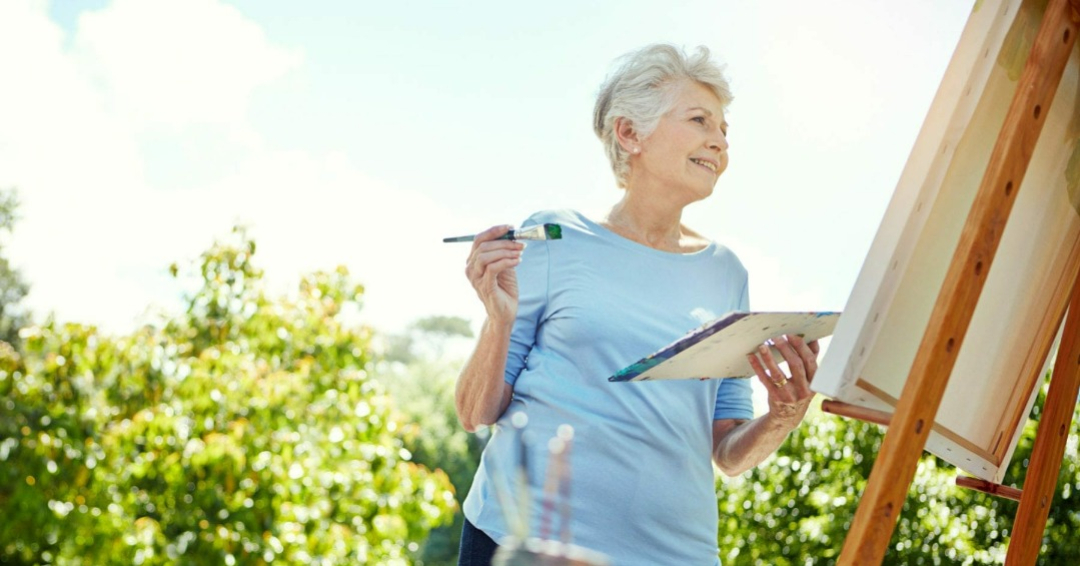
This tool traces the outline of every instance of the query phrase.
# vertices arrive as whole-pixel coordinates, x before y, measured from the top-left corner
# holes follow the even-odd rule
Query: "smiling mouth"
[[[699,159],[691,158],[690,160],[695,163],[708,169],[715,174],[717,173],[717,167],[713,163]]]

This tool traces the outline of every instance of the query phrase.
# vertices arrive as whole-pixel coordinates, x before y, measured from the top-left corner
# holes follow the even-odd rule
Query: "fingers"
[[[809,386],[817,370],[817,357],[818,345],[816,341],[808,343],[801,337],[796,335],[787,335],[775,338],[771,342],[788,366],[790,377],[784,373],[766,345],[759,346],[758,351],[748,356],[752,367],[766,388],[778,392],[786,389],[796,400],[813,396]]]
[[[749,353],[747,358],[751,366],[754,370],[759,380],[771,393],[775,393],[785,386],[787,382],[771,377],[756,353]],[[786,376],[783,378],[786,380]]]
[[[805,368],[802,359],[786,336],[780,337],[773,340],[774,345],[787,363],[792,374],[792,378],[801,377],[805,380]]]
[[[478,234],[475,238],[468,258],[466,262],[466,275],[475,288],[485,276],[493,276],[516,265],[520,260],[521,252],[524,248],[524,243],[497,239],[513,227],[506,225],[499,225],[490,228]]]
[[[812,380],[818,368],[817,357],[820,348],[816,340],[807,343],[801,336],[795,335],[787,335],[788,341],[793,347],[801,359],[805,374],[806,379],[808,383]]]
[[[807,369],[802,358],[787,337],[779,337],[773,340],[774,345],[781,354],[786,362],[791,373],[790,384],[795,390],[797,396],[801,398],[809,394],[809,380],[807,376]],[[776,368],[776,371],[780,371],[775,361],[770,355],[766,361],[766,365],[771,363]]]
[[[758,348],[762,351],[762,358],[765,368],[776,383],[782,383],[787,389],[792,389],[796,397],[807,390],[806,382],[802,370],[800,361],[784,339],[774,340],[774,345],[787,361],[792,374],[790,378],[780,369],[778,364],[769,351],[767,347],[763,345]],[[790,356],[796,359],[793,365]]]
[[[520,264],[524,243],[498,238],[506,233],[511,227],[506,225],[499,225],[488,229],[478,234],[475,238],[466,263],[465,274],[488,312],[489,319],[512,320],[516,312],[518,291],[514,267]]]
[[[502,270],[515,265],[520,261],[523,245],[516,242],[499,242],[499,246],[492,249],[481,248],[471,259],[466,268],[469,279],[480,279],[488,273],[495,274]],[[508,246],[500,244],[510,244]]]
[[[504,292],[510,292],[516,299],[516,283],[509,281],[505,284],[501,284],[507,275],[513,276],[515,267],[521,262],[520,252],[504,252],[485,256],[484,260],[470,263],[466,268],[466,274],[470,282],[482,300],[485,304],[496,295],[500,294],[500,286]]]
[[[509,225],[497,225],[481,232],[474,237],[473,248],[475,250],[479,244],[497,239],[513,229],[513,226]]]
[[[787,390],[789,386],[789,381],[787,377],[776,365],[767,346],[761,345],[757,351],[747,355],[748,360],[762,384],[770,391],[770,395],[783,395],[782,392]]]
[[[498,248],[504,248],[509,249],[514,242],[507,240],[496,240],[513,228],[509,225],[496,225],[477,234],[474,238],[469,255],[466,261],[467,265],[471,265],[476,261],[478,253],[484,250],[488,250]]]
[[[513,268],[520,263],[520,257],[510,257],[491,262],[487,265],[485,269],[480,275],[481,280],[493,279],[498,277],[502,273]]]

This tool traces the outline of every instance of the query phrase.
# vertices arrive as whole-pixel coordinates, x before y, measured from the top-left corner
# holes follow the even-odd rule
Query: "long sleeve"
[[[717,394],[713,420],[728,419],[740,419],[749,420],[754,418],[751,379],[722,379]],[[741,294],[739,310],[749,313],[748,280],[745,280]]]

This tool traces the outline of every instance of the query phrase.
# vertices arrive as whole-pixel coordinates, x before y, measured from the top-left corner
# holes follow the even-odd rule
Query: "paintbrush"
[[[564,441],[558,437],[552,437],[548,443],[549,458],[544,485],[544,495],[539,535],[542,541],[550,538],[551,528],[557,496],[559,489],[558,483],[562,473],[560,456],[564,448]]]
[[[562,238],[562,227],[558,224],[550,223],[540,224],[513,230],[511,230],[495,239],[498,240],[557,240]],[[464,242],[469,242],[474,241],[476,235],[469,235],[465,236],[443,238],[443,243]]]
[[[519,410],[512,415],[511,422],[517,434],[515,434],[519,460],[514,479],[517,500],[516,509],[518,513],[516,528],[512,528],[512,535],[519,540],[523,540],[529,536],[530,531],[529,520],[531,512],[530,505],[530,495],[527,452],[528,447],[525,437],[525,428],[528,422],[527,414]]]
[[[560,468],[559,487],[561,503],[560,513],[561,517],[561,543],[566,544],[571,544],[571,531],[570,527],[571,515],[571,474],[570,459],[574,433],[573,427],[568,424],[563,424],[558,429],[557,434],[559,439],[564,443],[560,455]]]
[[[496,499],[503,514],[503,518],[511,532],[516,534],[527,530],[527,526],[522,523],[522,514],[518,508],[519,504],[510,484],[514,484],[516,479],[508,474],[513,474],[513,467],[503,470],[503,463],[496,457],[492,457],[486,463]],[[517,430],[514,428],[512,444],[516,445]]]
[[[558,427],[556,436],[548,441],[549,459],[545,481],[543,510],[541,518],[540,536],[541,540],[548,540],[553,531],[550,526],[554,523],[555,506],[559,507],[558,512],[561,524],[560,539],[563,544],[571,544],[570,524],[571,516],[570,503],[570,466],[569,457],[573,436],[573,427],[568,424],[563,424]]]

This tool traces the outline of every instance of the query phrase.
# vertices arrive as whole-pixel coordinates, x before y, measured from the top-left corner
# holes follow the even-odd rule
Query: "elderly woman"
[[[751,355],[751,364],[768,393],[769,412],[754,419],[748,379],[610,383],[611,374],[723,313],[748,309],[747,273],[733,252],[680,223],[684,207],[710,196],[728,163],[726,108],[732,98],[726,80],[703,46],[690,56],[669,45],[653,45],[627,55],[599,91],[593,125],[610,161],[623,196],[604,217],[592,219],[570,210],[539,212],[524,224],[557,223],[563,228],[562,240],[529,243],[495,239],[511,227],[495,225],[476,238],[465,271],[487,311],[478,342],[457,383],[456,408],[465,429],[496,425],[466,500],[460,565],[488,564],[499,543],[510,533],[497,491],[512,484],[513,465],[527,461],[534,537],[544,508],[547,443],[561,424],[574,428],[569,529],[576,544],[605,553],[618,565],[718,565],[717,508],[713,462],[725,475],[738,475],[764,460],[802,420],[813,395],[808,386],[816,370],[817,345],[789,335],[774,340],[789,366],[788,376],[766,355]],[[525,412],[531,439],[524,459],[510,422],[516,412]]]

